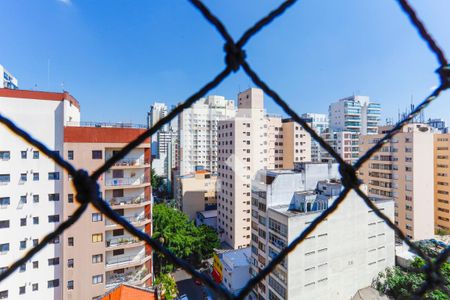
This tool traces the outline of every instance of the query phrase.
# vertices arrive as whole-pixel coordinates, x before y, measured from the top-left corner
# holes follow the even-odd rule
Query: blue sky
[[[150,104],[156,100],[174,104],[185,99],[224,68],[223,40],[216,32],[187,1],[112,0],[0,0],[0,19],[3,25],[0,62],[19,79],[20,88],[59,91],[65,88],[81,102],[82,120],[117,121],[144,123]],[[281,96],[299,112],[327,112],[329,102],[355,93],[369,96],[383,105],[383,116],[396,118],[398,109],[404,110],[412,101],[418,104],[438,83],[438,78],[434,72],[438,65],[435,58],[420,39],[395,0],[309,0],[299,2],[250,41],[246,48],[249,63]],[[223,21],[236,39],[250,26],[280,2],[263,0],[229,1],[204,1]],[[450,17],[450,0],[418,0],[411,2],[434,36],[450,56]],[[228,78],[212,92],[234,100],[238,92],[254,85],[240,70]],[[442,117],[450,121],[449,105],[450,95],[447,91],[427,112],[426,117]],[[265,98],[269,112],[280,112],[270,99]],[[50,61],[50,76],[48,76],[48,61]]]

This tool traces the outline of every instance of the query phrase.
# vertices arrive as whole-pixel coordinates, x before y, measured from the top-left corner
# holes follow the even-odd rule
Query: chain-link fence
[[[78,170],[68,162],[17,126],[7,118],[0,114],[0,121],[15,134],[37,148],[68,172],[73,178],[73,183],[77,193],[76,198],[80,205],[69,219],[61,223],[55,231],[44,237],[37,246],[33,248],[24,256],[11,265],[7,270],[0,275],[0,282],[5,279],[79,219],[90,203],[106,216],[122,226],[131,234],[144,241],[174,264],[205,283],[209,287],[227,299],[244,299],[258,283],[270,273],[292,251],[304,241],[306,237],[314,231],[316,227],[339,207],[350,190],[354,190],[371,210],[393,230],[399,239],[403,241],[427,263],[422,270],[426,276],[426,280],[418,290],[412,292],[412,298],[420,299],[427,292],[439,288],[450,296],[450,292],[445,285],[445,280],[441,275],[440,268],[450,255],[450,247],[445,248],[433,261],[424,252],[408,239],[394,223],[379,210],[359,188],[360,182],[357,177],[356,172],[365,162],[397,133],[406,124],[422,111],[444,91],[450,87],[450,66],[443,52],[427,30],[407,0],[396,0],[401,8],[426,44],[437,59],[439,64],[438,72],[440,79],[440,85],[404,119],[398,123],[381,139],[352,165],[345,162],[335,150],[329,145],[273,90],[256,73],[247,62],[244,47],[253,36],[295,4],[295,0],[286,1],[255,24],[245,32],[236,43],[222,23],[200,0],[189,0],[216,29],[226,42],[224,47],[226,67],[211,81],[173,110],[153,126],[123,148],[90,175],[85,170]],[[189,107],[198,99],[220,84],[223,80],[233,72],[238,71],[241,67],[251,80],[278,104],[294,121],[298,123],[338,162],[344,188],[336,200],[301,233],[296,239],[279,253],[270,263],[248,282],[238,295],[233,295],[210,278],[199,272],[187,262],[175,256],[160,243],[135,227],[115,212],[104,200],[99,197],[99,187],[97,181],[101,175],[132,150],[158,131],[162,126],[170,121],[185,109]]]

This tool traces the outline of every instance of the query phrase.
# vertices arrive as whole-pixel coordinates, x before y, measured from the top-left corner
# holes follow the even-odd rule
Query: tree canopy
[[[420,288],[426,279],[426,275],[422,270],[425,265],[425,261],[420,258],[416,258],[411,265],[411,270],[403,270],[399,267],[388,268],[385,272],[379,274],[377,278],[374,282],[374,287],[381,292],[396,299],[411,299],[412,293]],[[442,289],[436,289],[426,293],[423,299],[430,300],[449,300],[450,298]],[[440,270],[445,282],[444,285],[450,290],[450,263],[447,262],[443,264]]]
[[[212,257],[214,249],[218,247],[220,243],[216,232],[209,227],[204,225],[196,227],[193,222],[189,220],[188,216],[182,212],[174,208],[169,207],[163,204],[154,205],[153,212],[153,237],[163,243],[165,247],[178,257],[189,260],[198,264],[202,260]],[[173,267],[166,259],[157,253],[157,259],[162,270],[167,271],[171,271]],[[154,264],[158,267],[158,263]]]

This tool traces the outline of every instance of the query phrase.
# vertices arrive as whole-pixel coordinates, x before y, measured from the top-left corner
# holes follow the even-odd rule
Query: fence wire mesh
[[[402,10],[432,53],[436,56],[439,66],[437,70],[440,80],[440,85],[405,118],[396,124],[391,130],[352,165],[345,162],[339,154],[316,133],[281,97],[278,93],[270,88],[249,65],[243,48],[251,38],[296,3],[296,0],[285,1],[279,6],[252,26],[235,42],[222,22],[199,0],[189,0],[192,4],[220,34],[225,41],[224,51],[226,68],[213,79],[179,105],[166,116],[127,145],[109,159],[90,176],[85,170],[79,170],[16,125],[6,117],[0,114],[0,122],[25,141],[34,146],[60,166],[72,176],[77,200],[80,205],[71,217],[59,225],[55,231],[50,233],[25,255],[10,266],[7,270],[0,274],[0,283],[78,220],[90,204],[110,219],[166,257],[171,262],[202,282],[226,299],[244,299],[260,281],[273,271],[276,266],[314,231],[318,225],[337,209],[351,190],[355,191],[369,208],[393,230],[397,236],[425,261],[425,265],[420,271],[425,274],[426,280],[420,288],[412,292],[411,299],[420,299],[429,291],[440,289],[450,296],[446,281],[442,276],[440,268],[450,257],[450,246],[444,249],[435,259],[431,259],[417,246],[386,216],[378,209],[359,187],[361,183],[355,172],[376,152],[409,122],[439,96],[442,92],[450,87],[450,66],[443,52],[426,28],[407,0],[396,0]],[[336,200],[295,239],[265,266],[257,275],[252,278],[238,294],[234,295],[205,275],[196,270],[192,265],[174,255],[159,242],[138,229],[110,208],[109,204],[99,197],[99,186],[97,182],[101,175],[157,131],[200,98],[217,86],[233,72],[238,71],[241,67],[251,80],[278,104],[286,114],[303,127],[339,164],[339,170],[344,188]]]

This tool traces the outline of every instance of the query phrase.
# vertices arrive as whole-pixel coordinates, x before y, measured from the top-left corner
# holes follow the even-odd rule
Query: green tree
[[[164,182],[163,183],[163,178],[157,175],[154,169],[152,167],[151,172],[151,183],[152,189],[156,191],[160,189]]]
[[[199,263],[203,259],[211,257],[215,248],[219,247],[219,239],[216,232],[212,229],[206,226],[196,227],[193,222],[189,220],[188,216],[182,212],[174,208],[161,204],[156,204],[153,209],[153,237],[163,243],[163,245],[175,255],[180,258],[189,260],[193,263]],[[155,253],[155,267],[157,271],[168,272],[172,271],[174,266],[165,258],[158,253]]]
[[[410,299],[412,292],[420,288],[426,279],[426,275],[420,271],[425,265],[425,261],[420,258],[416,258],[411,264],[411,270],[403,270],[399,267],[387,268],[384,272],[380,273],[374,282],[374,287],[381,292],[396,299]],[[446,293],[441,290],[438,289],[428,292],[424,295],[424,299],[429,300],[449,300],[450,298]],[[450,263],[444,263],[441,268],[441,273],[445,281],[446,288],[450,289]]]
[[[176,283],[174,278],[168,273],[160,273],[155,279],[155,285],[159,288],[161,295],[163,298],[168,300],[175,299],[178,293],[178,291]]]

